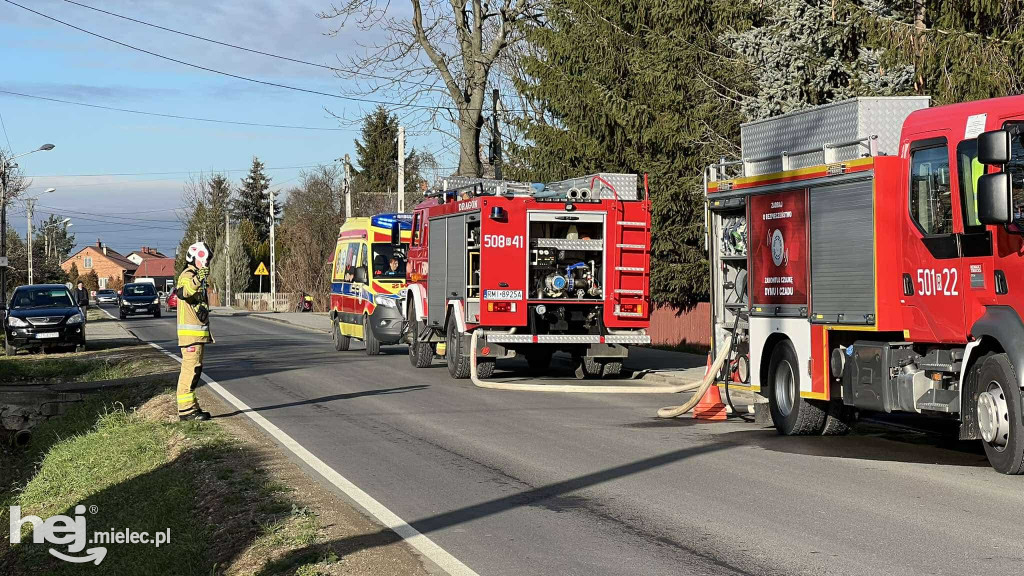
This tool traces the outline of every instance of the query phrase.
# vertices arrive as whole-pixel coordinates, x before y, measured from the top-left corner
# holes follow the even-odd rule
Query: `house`
[[[137,265],[141,265],[144,260],[158,258],[166,258],[166,256],[154,248],[144,246],[138,251],[133,251],[126,256],[127,259]]]
[[[62,269],[66,272],[70,272],[72,265],[76,266],[80,275],[84,275],[94,270],[98,278],[100,289],[104,289],[111,285],[122,285],[126,282],[130,282],[138,266],[121,254],[103,244],[98,238],[96,244],[87,246],[77,252],[61,263]]]
[[[173,289],[175,276],[175,259],[166,257],[161,258],[157,257],[145,258],[135,271],[134,279],[148,278],[152,278],[158,291],[167,291]]]

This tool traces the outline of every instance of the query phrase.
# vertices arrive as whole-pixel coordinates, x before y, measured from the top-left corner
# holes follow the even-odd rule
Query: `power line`
[[[84,8],[153,28],[239,50],[286,61],[342,73],[393,82],[433,87],[432,83],[395,79],[362,72],[352,71],[304,60],[263,51],[213,39],[160,25],[84,4],[73,0],[63,0],[66,2]]]
[[[240,169],[208,169],[154,172],[112,173],[68,174],[32,175],[25,178],[49,178],[72,177],[109,177],[132,176],[165,175],[174,175],[204,173],[214,174],[224,172],[248,172],[252,167]],[[283,170],[315,168],[323,164],[332,163],[336,160],[331,160],[320,164],[277,167],[263,167],[264,170]]]
[[[6,130],[5,124],[3,121],[2,114],[0,114],[0,125],[3,129],[4,135],[7,142],[8,148],[13,155],[13,147],[11,146],[8,134]]]
[[[0,94],[4,94],[26,98],[112,111],[165,118],[211,123],[271,128],[317,131],[328,131],[359,132],[356,128],[318,127],[294,125],[271,124],[242,121],[236,121],[179,115],[175,114],[154,112],[106,106],[66,100],[0,89]]]
[[[360,103],[366,103],[382,105],[397,108],[414,108],[434,110],[445,110],[454,111],[451,107],[405,103],[405,104],[373,99],[352,97],[331,93],[248,77],[185,61],[122,42],[48,15],[17,3],[12,0],[3,0],[7,3],[47,19],[87,34],[141,53],[189,67],[253,83],[290,90]]]

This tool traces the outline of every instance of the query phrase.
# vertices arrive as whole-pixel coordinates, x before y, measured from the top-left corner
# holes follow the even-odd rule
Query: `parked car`
[[[131,283],[125,285],[122,290],[119,305],[119,316],[122,320],[131,315],[150,314],[157,318],[161,317],[161,309],[160,300],[152,283]]]
[[[118,299],[118,295],[116,291],[111,289],[105,289],[97,291],[95,298],[97,304],[110,303],[117,303]]]
[[[177,297],[175,291],[171,291],[167,293],[165,304],[168,312],[177,309]]]
[[[86,345],[85,326],[85,319],[71,292],[63,285],[53,284],[21,286],[15,289],[4,317],[5,349],[7,355],[14,355],[18,349],[37,349],[45,347],[72,346],[78,351],[83,351]]]

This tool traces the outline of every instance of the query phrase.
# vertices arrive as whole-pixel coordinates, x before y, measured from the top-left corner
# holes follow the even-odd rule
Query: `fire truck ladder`
[[[644,219],[639,221],[625,220],[624,203],[613,186],[599,176],[594,176],[591,182],[591,186],[598,182],[609,188],[616,198],[611,216],[613,221],[611,242],[615,248],[616,257],[612,267],[610,286],[615,287],[612,294],[615,315],[621,317],[643,317],[645,312],[622,312],[619,307],[623,295],[637,296],[646,301],[648,296],[650,261],[650,252],[645,244],[625,243],[626,230],[639,229],[645,233],[645,237],[650,237],[651,219],[650,209],[646,209]],[[622,287],[622,276],[636,274],[641,276],[641,289]],[[643,266],[630,266],[626,264],[636,264],[628,257],[639,251],[643,251]],[[649,197],[647,187],[647,175],[644,179],[645,195],[644,202],[649,204]]]

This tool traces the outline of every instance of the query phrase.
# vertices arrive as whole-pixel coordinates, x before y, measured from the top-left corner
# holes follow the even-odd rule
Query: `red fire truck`
[[[705,174],[715,350],[734,349],[719,377],[766,395],[774,424],[783,435],[845,433],[857,411],[912,412],[958,421],[961,439],[981,439],[992,467],[1006,474],[1024,473],[1024,429],[1022,397],[1024,382],[1024,221],[1024,95],[931,108],[926,98],[860,98],[742,125],[742,160],[713,164]]]
[[[452,378],[470,376],[470,335],[477,330],[477,367],[480,378],[489,378],[497,358],[522,354],[533,372],[545,372],[555,351],[569,352],[575,361],[577,377],[618,375],[630,344],[649,344],[650,205],[645,190],[641,197],[636,175],[600,174],[549,184],[528,184],[497,180],[452,178],[415,208],[407,271],[409,285],[400,304],[406,315],[406,337],[413,366],[427,367],[436,355],[444,355]]]

